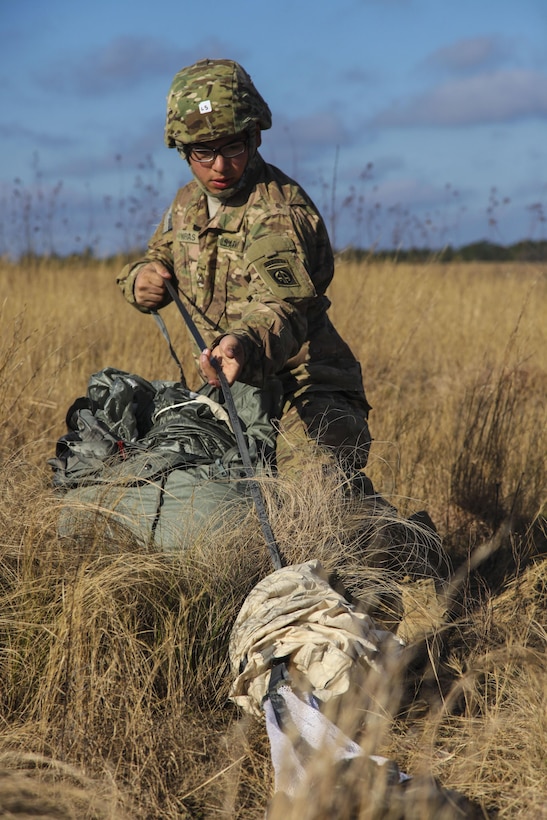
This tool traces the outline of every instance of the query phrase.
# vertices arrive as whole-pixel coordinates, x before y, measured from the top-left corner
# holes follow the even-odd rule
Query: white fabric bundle
[[[391,633],[379,630],[369,616],[356,610],[344,597],[330,586],[327,575],[319,561],[314,560],[303,564],[285,567],[271,574],[258,583],[247,597],[234,624],[230,641],[230,657],[233,671],[237,676],[231,688],[230,698],[248,712],[260,716],[262,712],[262,702],[267,693],[271,668],[276,659],[289,658],[291,670],[296,670],[306,681],[306,689],[321,701],[325,702],[348,691],[356,665],[364,663],[379,670],[383,661],[400,650],[403,642]]]

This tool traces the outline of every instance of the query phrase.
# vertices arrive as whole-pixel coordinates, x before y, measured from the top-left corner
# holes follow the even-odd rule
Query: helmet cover
[[[246,130],[255,123],[263,130],[271,128],[271,113],[267,104],[256,89],[248,73],[236,61],[204,59],[178,72],[173,79],[167,99],[167,115],[165,129],[165,143],[169,148],[231,136]]]

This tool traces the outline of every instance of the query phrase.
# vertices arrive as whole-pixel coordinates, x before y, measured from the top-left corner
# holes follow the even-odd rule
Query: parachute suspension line
[[[230,388],[219,362],[212,356],[211,362],[217,372],[226,407],[232,426],[246,475],[249,480],[251,491],[257,512],[262,532],[275,570],[281,569],[283,565],[279,549],[270,524],[260,488],[256,479],[250,455],[241,424]],[[183,318],[199,350],[203,351],[207,347],[199,331],[171,281],[166,278],[165,283],[167,289]]]

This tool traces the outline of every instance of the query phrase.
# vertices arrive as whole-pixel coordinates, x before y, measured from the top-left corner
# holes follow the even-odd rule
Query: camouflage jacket
[[[180,189],[150,241],[146,256],[123,269],[117,281],[127,300],[135,305],[133,285],[141,265],[153,260],[163,263],[175,276],[180,294],[208,347],[228,332],[237,335],[245,346],[245,363],[241,381],[260,387],[266,378],[275,373],[282,381],[285,394],[298,394],[303,390],[347,391],[364,397],[360,367],[349,347],[334,329],[327,312],[330,305],[326,292],[334,271],[333,256],[325,225],[312,202],[300,186],[274,167],[260,160],[254,177],[245,191],[222,203],[213,217],[209,216],[206,196],[194,181]]]

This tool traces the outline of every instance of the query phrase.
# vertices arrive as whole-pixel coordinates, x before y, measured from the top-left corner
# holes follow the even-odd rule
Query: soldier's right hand
[[[140,306],[152,310],[156,310],[166,304],[169,300],[165,285],[165,279],[172,279],[171,274],[167,268],[159,262],[150,262],[143,266],[139,271],[135,280],[134,287],[134,294],[136,303]]]

